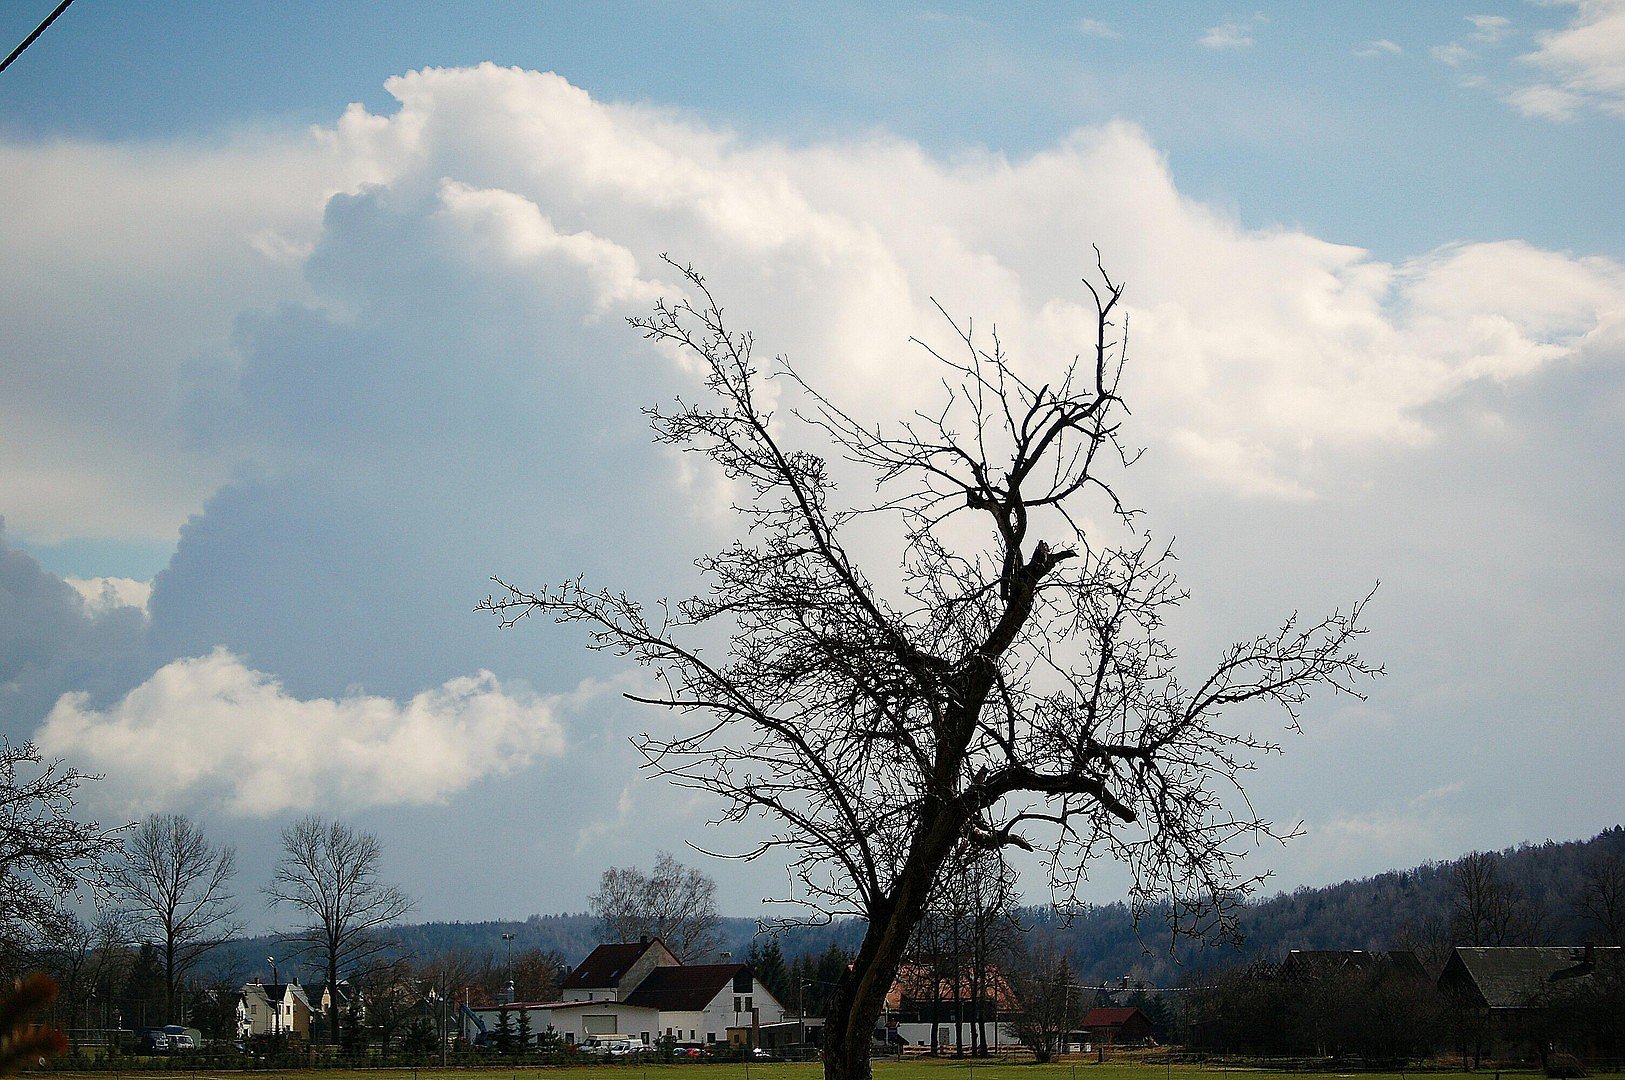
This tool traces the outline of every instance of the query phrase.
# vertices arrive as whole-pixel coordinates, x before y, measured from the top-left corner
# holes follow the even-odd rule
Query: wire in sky
[[[73,0],[62,0],[57,6],[32,33],[27,36],[0,64],[0,72],[4,71],[19,56],[66,10]]]

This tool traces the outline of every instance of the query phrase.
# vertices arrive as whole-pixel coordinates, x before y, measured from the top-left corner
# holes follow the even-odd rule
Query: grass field
[[[1299,1073],[1206,1065],[1123,1062],[1066,1062],[1045,1064],[914,1059],[900,1062],[878,1061],[874,1063],[875,1080],[1217,1080],[1246,1074],[1260,1079],[1306,1075],[1327,1080],[1411,1080],[1421,1074],[1429,1080],[1488,1080],[1493,1077],[1532,1076],[1536,1073],[1429,1071],[1425,1073]],[[821,1080],[820,1064],[699,1064],[595,1065],[556,1067],[423,1069],[311,1070],[255,1070],[255,1074],[278,1080],[383,1080],[383,1076],[416,1080],[537,1080],[546,1073],[546,1080]],[[124,1074],[135,1080],[226,1080],[250,1075],[238,1070],[163,1072],[140,1070],[125,1074],[109,1071],[79,1074],[52,1070],[52,1077],[84,1077],[88,1080],[114,1080]]]

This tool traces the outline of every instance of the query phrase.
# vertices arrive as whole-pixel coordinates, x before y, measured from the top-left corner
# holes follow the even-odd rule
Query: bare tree
[[[304,924],[290,935],[302,953],[320,959],[329,986],[337,986],[341,971],[347,975],[361,975],[385,953],[390,943],[379,931],[403,917],[412,907],[412,901],[401,889],[378,879],[382,848],[376,837],[320,816],[307,816],[282,830],[282,853],[267,891],[271,904],[293,908]],[[340,1041],[338,995],[334,993],[329,1007],[328,1024],[329,1041]]]
[[[659,852],[652,874],[633,867],[613,867],[603,871],[598,891],[588,898],[591,910],[599,918],[603,932],[612,941],[633,941],[644,935],[659,938],[681,960],[691,963],[714,952],[721,945],[717,930],[721,922],[716,903],[716,883],[712,878],[677,862],[669,853]]]
[[[1011,1022],[1014,1036],[1033,1053],[1038,1064],[1046,1063],[1063,1050],[1067,1035],[1078,1027],[1084,1013],[1083,996],[1075,986],[1069,961],[1052,940],[1039,940],[1022,959],[1012,979],[1019,1009]]]
[[[76,911],[63,909],[43,927],[36,959],[44,971],[55,979],[60,989],[55,1010],[69,1017],[65,1027],[99,1026],[91,1011],[91,1005],[99,991],[104,1000],[110,995],[112,984],[123,967],[124,951],[129,939],[129,918],[121,908],[109,905],[97,910],[92,921],[87,924]]]
[[[1509,881],[1501,874],[1499,856],[1493,852],[1472,852],[1456,862],[1452,871],[1453,889],[1450,912],[1450,933],[1455,944],[1471,946],[1537,945],[1544,919],[1544,912],[1515,882]]]
[[[74,812],[79,785],[89,778],[58,759],[46,760],[31,742],[14,745],[0,737],[0,976],[15,970],[20,955],[61,912],[60,904],[88,888],[95,892],[105,881],[106,861],[119,847],[119,830],[105,830],[93,822],[78,820]]]
[[[1097,315],[1090,351],[1049,381],[1025,381],[998,343],[952,321],[954,355],[932,351],[944,371],[944,403],[886,431],[850,415],[812,389],[781,359],[770,376],[757,369],[751,335],[732,330],[699,274],[681,267],[693,299],[665,302],[632,323],[656,344],[685,354],[705,372],[706,399],[649,412],[657,441],[710,457],[737,486],[745,538],[696,563],[709,580],[708,594],[648,609],[624,594],[571,581],[535,592],[502,581],[484,604],[506,627],[533,613],[584,625],[595,645],[653,667],[660,690],[637,699],[703,718],[692,733],[639,740],[649,768],[677,784],[716,794],[727,822],[760,815],[773,823],[768,839],[743,857],[785,850],[814,918],[853,913],[867,921],[866,936],[827,1020],[825,1066],[831,1080],[866,1079],[870,1032],[943,863],[957,846],[1046,848],[1055,896],[1073,895],[1090,858],[1111,853],[1132,867],[1136,911],[1160,899],[1182,930],[1214,930],[1248,887],[1233,854],[1244,839],[1279,835],[1240,799],[1226,802],[1257,755],[1277,748],[1271,740],[1220,728],[1220,714],[1245,701],[1277,704],[1294,727],[1298,708],[1317,684],[1352,692],[1351,680],[1374,671],[1354,653],[1359,607],[1318,620],[1286,619],[1277,630],[1228,648],[1208,674],[1189,684],[1176,677],[1174,649],[1159,635],[1165,612],[1183,596],[1171,575],[1171,552],[1138,531],[1114,476],[1135,457],[1120,441],[1122,340],[1116,314],[1123,290],[1102,271],[1090,287]],[[866,542],[893,525],[902,567],[877,578],[860,566],[851,545],[860,522]],[[802,437],[876,480],[875,503],[839,507],[831,464]],[[730,635],[728,657],[716,660],[703,646],[711,631]],[[1087,515],[1094,499],[1117,521],[1097,531]],[[793,404],[773,412],[777,391]]]
[[[177,984],[211,950],[242,929],[230,883],[236,871],[234,848],[210,844],[199,825],[181,814],[151,814],[135,830],[127,842],[125,862],[116,872],[117,885],[138,933],[153,940],[160,950],[164,971],[167,1009],[171,1020],[176,1019]]]
[[[1582,871],[1581,890],[1575,904],[1584,920],[1596,928],[1601,944],[1610,945],[1625,944],[1625,859],[1609,854],[1601,854],[1589,861]]]

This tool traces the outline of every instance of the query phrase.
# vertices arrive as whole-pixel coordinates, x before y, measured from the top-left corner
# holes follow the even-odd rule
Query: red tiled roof
[[[1083,1019],[1081,1026],[1085,1028],[1108,1027],[1121,1026],[1142,1011],[1135,1007],[1097,1007],[1089,1010]]]

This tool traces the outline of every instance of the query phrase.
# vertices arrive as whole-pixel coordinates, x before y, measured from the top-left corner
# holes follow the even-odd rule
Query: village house
[[[885,999],[886,1023],[908,1045],[953,1052],[962,1044],[967,1051],[979,1042],[991,1049],[1018,1042],[1007,1022],[1019,1008],[1014,992],[1000,971],[990,964],[979,981],[970,971],[933,978],[933,968],[919,964],[902,964]]]
[[[516,1024],[519,1011],[526,1013],[533,1034],[551,1029],[570,1044],[631,1038],[648,1046],[665,1036],[684,1046],[731,1042],[761,1046],[760,1028],[784,1022],[785,1010],[746,965],[733,963],[685,965],[658,939],[601,944],[562,980],[560,1002],[510,1003],[506,1007]],[[491,1032],[500,1021],[502,1005],[466,1009],[466,1015],[483,1032]]]
[[[1620,1049],[1618,1016],[1625,1015],[1625,947],[1580,946],[1510,947],[1455,947],[1439,978],[1437,987],[1455,1013],[1457,1050],[1476,1063],[1486,1056],[1533,1053],[1545,1064],[1552,1050],[1569,1051],[1583,1058],[1618,1062]]]
[[[257,980],[243,986],[239,993],[236,1008],[236,1026],[238,1039],[267,1035],[285,1035],[300,1041],[309,1041],[312,1015],[311,1004],[299,982],[263,984]]]
[[[1105,1047],[1149,1044],[1154,1042],[1153,1026],[1148,1016],[1139,1007],[1093,1007],[1086,1013],[1080,1025],[1081,1041],[1088,1044]]]

